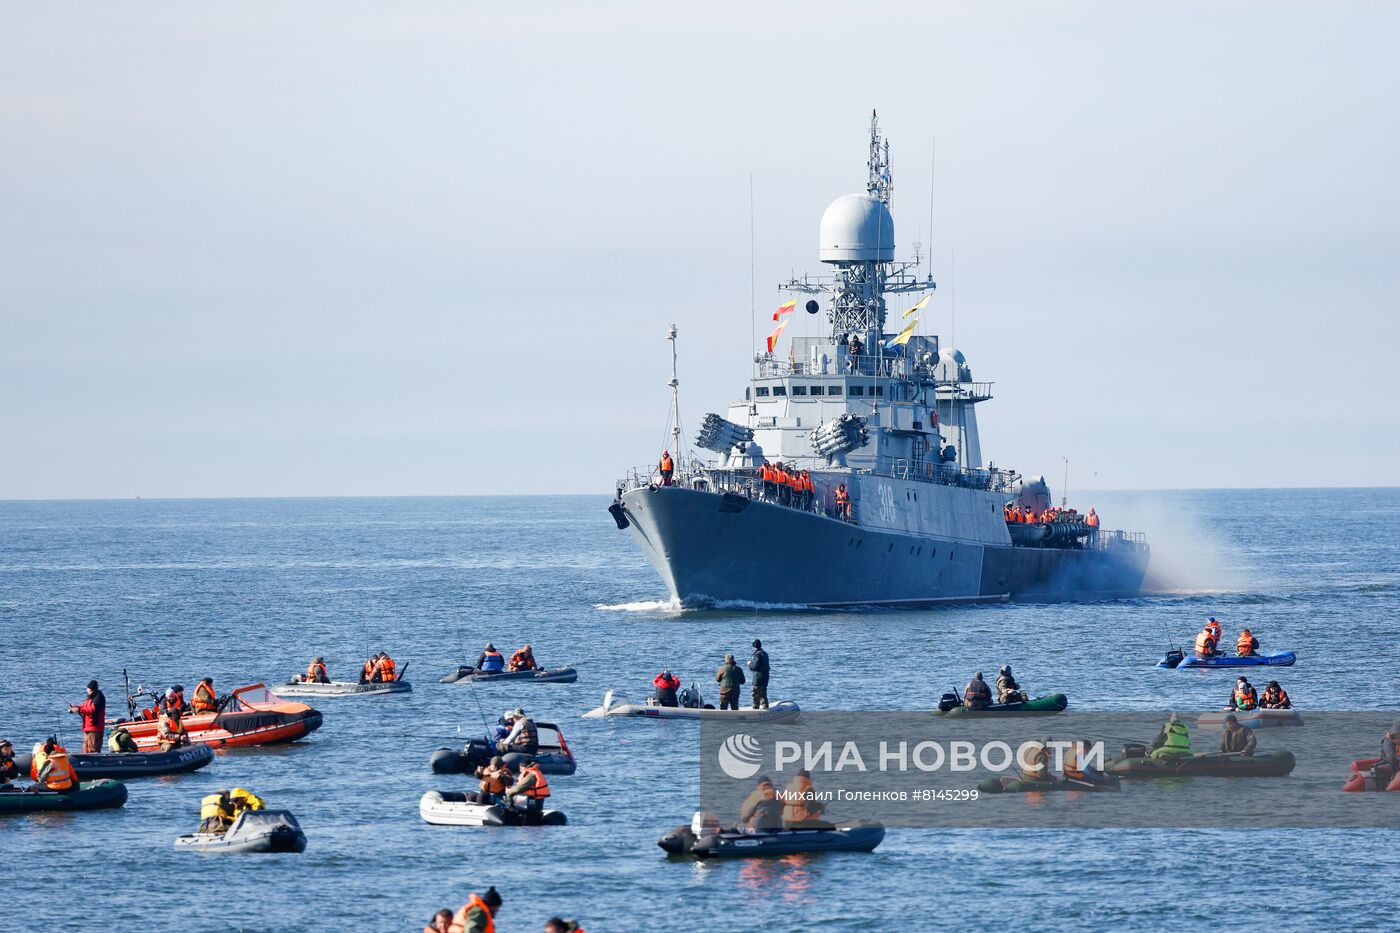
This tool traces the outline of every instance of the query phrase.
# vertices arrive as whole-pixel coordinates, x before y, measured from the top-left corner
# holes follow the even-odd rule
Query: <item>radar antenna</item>
[[[893,184],[888,141],[880,137],[877,112],[872,109],[870,145],[868,164],[869,174],[867,185],[867,193],[880,199],[887,207],[891,206],[893,189]]]

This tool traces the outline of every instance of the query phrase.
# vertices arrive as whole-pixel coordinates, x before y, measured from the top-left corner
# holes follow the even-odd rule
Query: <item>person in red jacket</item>
[[[97,681],[93,680],[87,684],[87,697],[81,704],[69,706],[69,712],[80,714],[82,718],[83,749],[83,754],[96,754],[101,752],[102,737],[105,729],[105,696],[100,689]]]
[[[653,683],[657,703],[664,707],[678,707],[677,691],[681,685],[680,680],[668,670],[663,670],[654,678]]]

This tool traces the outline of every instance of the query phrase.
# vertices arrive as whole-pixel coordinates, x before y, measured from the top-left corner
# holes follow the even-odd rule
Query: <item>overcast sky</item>
[[[1057,477],[1068,456],[1074,485],[1113,488],[1400,484],[1400,55],[1400,5],[1376,3],[703,3],[338,3],[5,3],[0,66],[0,498],[607,492],[626,466],[653,461],[666,424],[669,322],[680,326],[682,408],[689,428],[742,394],[750,359],[749,175],[755,179],[759,316],[784,300],[774,285],[793,271],[816,270],[816,222],[831,199],[863,187],[868,112],[877,107],[894,152],[896,238],[903,255],[929,236],[930,153],[937,147],[932,269],[941,286],[922,329],[949,336],[952,298],[949,252],[956,247],[957,344],[997,397],[980,407],[984,453],[999,465]]]

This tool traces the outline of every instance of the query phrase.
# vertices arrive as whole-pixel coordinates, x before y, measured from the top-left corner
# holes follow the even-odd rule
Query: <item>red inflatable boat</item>
[[[218,713],[187,714],[182,721],[192,743],[203,743],[218,748],[279,744],[298,740],[322,726],[322,714],[306,704],[284,700],[270,693],[262,683],[237,689]],[[158,749],[157,722],[151,719],[114,720],[127,729],[142,752]]]
[[[1400,791],[1400,773],[1392,777],[1384,773],[1378,778],[1374,770],[1375,765],[1382,760],[1378,757],[1354,760],[1351,765],[1351,772],[1343,789],[1346,792],[1383,791]]]

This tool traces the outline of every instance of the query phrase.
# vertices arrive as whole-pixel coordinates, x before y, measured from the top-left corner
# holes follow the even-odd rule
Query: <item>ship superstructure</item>
[[[714,455],[707,460],[682,448],[673,376],[673,474],[663,477],[656,468],[633,471],[620,482],[612,513],[619,526],[630,530],[677,600],[684,604],[739,602],[825,606],[941,603],[1031,598],[1093,598],[1137,593],[1150,555],[1142,535],[1100,529],[1069,508],[1054,509],[1047,484],[983,462],[975,406],[992,398],[992,384],[975,382],[964,354],[914,330],[936,283],[917,277],[918,261],[896,261],[889,148],[872,114],[866,191],[837,198],[819,221],[819,257],[830,273],[793,279],[781,287],[808,299],[785,305],[780,314],[824,313],[830,329],[820,337],[792,337],[786,356],[777,355],[777,333],[755,357],[753,376],[742,398],[729,404],[726,417],[706,415],[695,446]],[[893,321],[885,297],[898,294],[923,297]]]

